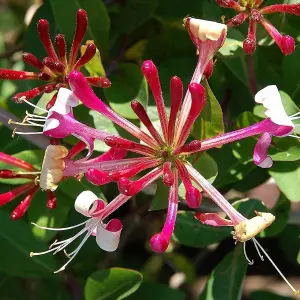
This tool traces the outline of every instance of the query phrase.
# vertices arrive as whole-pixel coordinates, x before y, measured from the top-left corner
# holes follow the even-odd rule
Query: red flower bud
[[[74,69],[78,70],[84,65],[92,59],[96,53],[96,51],[97,49],[95,44],[91,43],[89,43],[86,48],[86,49],[84,53],[79,59],[76,63],[74,67]]]
[[[98,87],[105,88],[109,88],[111,86],[111,82],[108,78],[104,77],[86,77],[86,79],[90,85],[92,85]]]
[[[37,57],[30,53],[25,52],[22,56],[24,61],[25,62],[30,65],[40,70],[43,69],[43,65],[41,61],[39,61]]]

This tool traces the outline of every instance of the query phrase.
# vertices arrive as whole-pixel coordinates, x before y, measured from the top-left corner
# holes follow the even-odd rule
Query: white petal
[[[57,98],[55,104],[49,111],[55,111],[63,115],[67,114],[71,112],[71,108],[77,106],[79,103],[79,101],[72,91],[68,89],[64,88],[60,88],[58,94],[57,93]]]
[[[294,125],[285,111],[284,107],[283,106],[280,94],[276,85],[271,85],[259,91],[255,96],[255,102],[261,104],[265,107],[266,111],[265,110],[265,115],[271,119],[274,123],[278,125],[289,126],[294,127]]]
[[[91,212],[90,214],[91,208],[98,199],[98,198],[93,192],[89,191],[83,191],[83,192],[79,194],[75,201],[74,207],[75,205],[75,210],[85,216],[90,217],[91,217]]]
[[[53,119],[49,118],[51,119],[47,119],[43,128],[43,132],[51,130],[56,128],[59,127],[59,123],[60,124],[58,120],[57,119]]]
[[[227,27],[225,24],[209,21],[199,19],[191,18],[190,21],[190,29],[193,35],[197,37],[202,41],[205,42],[207,39],[215,41],[219,39],[223,31],[227,32]]]
[[[273,159],[272,161],[271,157],[267,157],[266,159],[261,162],[258,166],[262,168],[271,168],[273,164]]]
[[[116,250],[118,246],[122,229],[122,225],[120,221],[116,219],[114,219],[109,222],[109,223],[105,225],[106,224],[99,223],[97,227],[96,237],[96,241],[99,247],[104,250],[110,252],[112,252]],[[106,229],[111,222],[116,222],[117,220],[120,224],[116,227],[114,231]]]

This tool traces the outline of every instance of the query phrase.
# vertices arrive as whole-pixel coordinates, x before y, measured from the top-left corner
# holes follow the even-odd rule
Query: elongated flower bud
[[[4,205],[13,200],[18,196],[30,190],[34,185],[35,184],[30,183],[29,184],[23,185],[16,188],[8,192],[0,194],[0,206]]]
[[[21,103],[23,98],[25,97],[27,101],[30,100],[44,92],[49,93],[53,91],[55,87],[55,84],[45,84],[47,85],[40,86],[30,90],[16,94],[13,98],[13,101],[20,103]]]
[[[24,216],[28,209],[32,199],[36,193],[38,189],[36,188],[34,188],[21,202],[12,212],[11,215],[11,219],[16,221],[17,220],[18,220]]]
[[[219,5],[221,7],[227,8],[231,8],[239,12],[242,10],[242,9],[238,2],[234,0],[216,0],[217,5]]]
[[[52,210],[56,208],[56,206],[57,200],[55,195],[54,192],[50,191],[47,191],[47,200],[46,205],[48,209]]]
[[[24,52],[22,55],[24,62],[25,62],[30,65],[40,70],[43,68],[43,64],[42,63],[37,57],[30,53]]]
[[[8,69],[4,69],[0,68],[0,79],[7,80],[20,80],[33,79],[37,79],[38,75],[36,73],[23,71],[14,70]]]
[[[55,38],[56,45],[58,52],[59,57],[61,61],[65,64],[67,63],[66,60],[66,43],[64,35],[60,34],[57,34]]]
[[[165,162],[163,165],[163,183],[168,186],[172,186],[174,183],[174,178],[171,167],[171,162]]]
[[[237,26],[238,26],[245,22],[249,17],[249,14],[247,13],[242,12],[228,20],[226,23],[227,27],[232,28],[230,27]]]
[[[88,18],[87,13],[84,9],[80,9],[77,11],[76,22],[76,28],[74,37],[72,45],[70,52],[69,63],[70,67],[73,67],[77,57],[79,48],[84,36],[85,35],[88,23]]]
[[[79,69],[93,58],[96,53],[96,51],[97,49],[95,44],[93,43],[89,43],[86,48],[85,52],[84,53],[79,59],[76,63],[74,67],[75,70],[79,70]]]
[[[52,42],[50,38],[50,27],[48,21],[44,19],[40,19],[38,22],[37,27],[38,33],[40,38],[49,57],[53,59],[54,60],[58,60],[58,58],[54,49]]]
[[[90,85],[91,85],[102,88],[109,88],[111,86],[111,82],[108,78],[104,77],[86,77],[86,79]]]
[[[1,161],[7,164],[18,167],[19,168],[26,170],[31,171],[31,172],[35,170],[35,168],[30,164],[23,160],[17,158],[13,156],[7,154],[3,152],[0,152],[0,161]]]

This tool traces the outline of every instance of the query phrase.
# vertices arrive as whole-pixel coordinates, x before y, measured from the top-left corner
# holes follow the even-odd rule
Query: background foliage
[[[163,184],[139,195],[117,213],[124,222],[124,230],[119,249],[114,253],[103,253],[91,237],[75,260],[65,272],[56,275],[52,272],[62,264],[63,256],[45,256],[29,257],[29,251],[43,251],[54,239],[56,234],[32,227],[31,221],[43,226],[58,227],[79,223],[81,219],[73,210],[74,199],[82,190],[91,189],[97,194],[110,199],[115,195],[115,187],[109,184],[104,190],[91,185],[84,180],[80,183],[70,180],[60,185],[57,196],[59,202],[55,211],[49,211],[45,206],[45,196],[41,193],[35,198],[25,219],[15,222],[10,220],[9,215],[13,203],[0,209],[0,299],[88,299],[170,299],[233,300],[237,299],[264,300],[291,299],[283,297],[288,293],[275,276],[275,272],[268,262],[261,262],[255,257],[256,264],[248,268],[240,246],[235,247],[228,228],[214,228],[199,224],[185,205],[181,204],[171,249],[163,255],[157,255],[151,252],[148,245],[149,238],[158,231],[163,221],[167,198]],[[104,70],[113,83],[109,90],[95,89],[96,93],[122,115],[137,122],[129,104],[132,99],[138,99],[148,106],[148,112],[154,121],[157,116],[145,81],[140,72],[140,64],[145,59],[151,59],[157,64],[161,77],[165,100],[169,100],[169,81],[172,75],[180,76],[186,88],[196,64],[195,49],[182,25],[182,19],[188,14],[200,18],[219,21],[222,15],[229,17],[231,12],[218,7],[213,0],[102,0],[44,0],[35,12],[27,28],[24,24],[24,16],[34,1],[8,0],[0,5],[0,68],[24,69],[20,51],[32,52],[41,59],[46,55],[36,33],[37,19],[44,18],[49,19],[52,34],[65,33],[69,47],[73,39],[76,10],[83,7],[89,14],[89,26],[86,39],[94,40],[101,54],[102,64],[100,58],[94,60],[85,70],[93,75],[103,75]],[[271,211],[276,214],[277,220],[271,228],[262,234],[262,242],[287,275],[299,285],[300,242],[299,213],[300,209],[296,202],[300,200],[300,159],[299,142],[290,138],[274,140],[271,149],[274,166],[269,170],[257,168],[252,161],[252,154],[255,138],[250,139],[209,151],[197,158],[196,168],[224,194],[233,200],[245,199],[236,203],[236,207],[247,216],[253,216],[254,209],[261,211],[269,210],[259,200],[249,199],[249,191],[265,182],[270,176],[274,179],[280,191],[279,199]],[[289,115],[299,111],[300,97],[300,46],[292,56],[284,57],[278,48],[266,38],[266,32],[259,27],[260,44],[254,56],[250,58],[243,53],[242,44],[247,29],[246,25],[229,31],[228,38],[224,46],[217,55],[213,76],[205,83],[208,93],[208,104],[193,130],[193,138],[202,139],[226,131],[247,126],[263,117],[261,108],[255,105],[253,99],[253,81],[250,87],[249,75],[253,64],[255,75],[254,89],[259,89],[271,84],[276,84],[282,92],[285,107]],[[41,163],[41,150],[27,140],[20,138],[10,139],[11,131],[7,128],[2,114],[0,149],[38,165]],[[22,118],[26,108],[24,104],[16,105],[11,100],[12,94],[33,87],[30,82],[0,82],[0,105],[3,110]],[[76,117],[85,123],[114,132],[121,130],[83,106],[76,110]],[[272,21],[284,32],[296,37],[300,41],[299,18],[292,16],[276,15]],[[201,207],[201,211],[215,211],[216,207],[207,199]],[[14,182],[1,180],[0,191],[7,191]],[[105,146],[99,142],[96,146],[96,151],[105,151]],[[249,243],[248,248],[249,256],[254,256],[255,252]]]

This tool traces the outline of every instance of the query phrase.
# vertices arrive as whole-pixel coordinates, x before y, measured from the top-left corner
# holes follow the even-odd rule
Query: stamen
[[[47,119],[47,117],[39,115],[28,113],[28,111],[26,111],[26,115],[29,117],[41,119]]]
[[[14,137],[15,134],[22,135],[34,135],[43,134],[43,132],[23,132],[13,131],[13,133],[12,137]]]
[[[280,275],[291,289],[295,295],[298,295],[300,292],[300,291],[295,289],[287,279],[282,273],[270,257],[264,249],[258,242],[255,238],[252,239],[255,245],[256,243],[257,245],[268,259]]]
[[[26,97],[20,99],[21,101],[26,103],[31,106],[44,112],[48,113],[48,111],[36,105],[35,105],[32,103],[26,100]]]
[[[36,172],[25,172],[19,171],[14,173],[17,175],[38,175],[42,173],[40,171]]]
[[[250,260],[247,255],[246,250],[246,242],[244,242],[243,245],[243,249],[244,255],[246,259],[247,260],[249,265],[253,265],[254,264],[254,260]]]
[[[300,112],[298,112],[294,114],[288,117],[292,118],[300,114]]]
[[[288,135],[289,137],[293,137],[297,139],[300,139],[300,137],[296,135]]]
[[[259,256],[262,262],[263,260],[264,262],[264,258],[260,252],[259,248],[258,247],[254,241],[252,240],[254,239],[251,239],[254,245]]]
[[[90,220],[87,220],[83,222],[73,226],[61,228],[53,228],[42,226],[39,225],[33,222],[31,222],[31,224],[41,229],[53,231],[63,231],[68,230],[79,227],[87,223]]]

